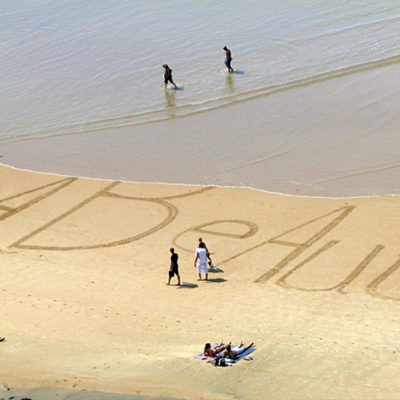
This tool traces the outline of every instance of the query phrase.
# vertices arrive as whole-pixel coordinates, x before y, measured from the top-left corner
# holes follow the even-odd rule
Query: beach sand
[[[269,194],[257,190],[153,184],[140,184],[95,180],[25,172],[0,166],[0,199],[1,335],[7,338],[0,345],[0,380],[11,388],[58,388],[190,399],[397,399],[400,391],[399,294],[398,284],[400,277],[399,215],[400,198],[391,196],[351,199],[306,198]],[[251,356],[232,367],[218,368],[196,358],[206,342],[254,342],[257,349]],[[216,267],[208,282],[198,280],[193,264],[194,254],[199,235],[206,241]],[[171,245],[178,251],[182,286],[166,286]]]

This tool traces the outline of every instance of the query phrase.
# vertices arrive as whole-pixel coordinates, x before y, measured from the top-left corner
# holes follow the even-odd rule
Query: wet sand
[[[78,392],[63,389],[44,388],[40,389],[15,389],[2,393],[0,391],[0,399],[3,400],[9,399],[18,400],[26,399],[33,400],[55,400],[53,399],[62,400],[172,400],[171,398],[163,397],[158,397],[156,398],[147,396],[131,395],[112,394],[96,392],[90,392],[83,390]]]
[[[0,283],[2,318],[0,335],[7,338],[0,345],[0,381],[12,388],[62,388],[67,390],[133,394],[141,396],[204,399],[318,399],[325,398],[382,399],[396,398],[400,390],[397,378],[400,372],[398,336],[400,250],[398,236],[400,198],[392,196],[354,199],[330,199],[283,196],[242,189],[125,183],[116,181],[100,181],[30,173],[0,166],[0,259],[2,278]],[[257,349],[252,356],[232,367],[218,368],[196,358],[206,342],[218,342],[222,339],[234,343],[255,341]],[[198,281],[193,265],[194,251],[199,235],[207,242],[217,269],[211,273],[209,281]],[[182,286],[166,285],[171,245],[178,251]]]
[[[400,168],[398,158],[400,117],[398,111],[400,105],[398,91],[399,84],[398,63],[376,67],[365,65],[357,68],[335,72],[303,81],[276,86],[260,92],[254,91],[241,103],[240,96],[224,107],[181,117],[175,107],[166,105],[172,118],[161,122],[138,125],[121,122],[121,127],[95,130],[90,124],[81,127],[76,135],[72,127],[63,131],[62,135],[32,140],[28,138],[15,142],[1,142],[0,154],[2,163],[36,171],[53,172],[69,175],[132,181],[249,187],[274,192],[306,196],[344,197],[399,194]],[[243,79],[237,75],[232,80]],[[186,95],[178,92],[177,97]]]

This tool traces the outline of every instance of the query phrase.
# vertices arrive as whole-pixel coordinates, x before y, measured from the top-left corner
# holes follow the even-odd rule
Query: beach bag
[[[216,366],[226,366],[225,358],[221,356],[217,356],[215,359],[214,364]]]

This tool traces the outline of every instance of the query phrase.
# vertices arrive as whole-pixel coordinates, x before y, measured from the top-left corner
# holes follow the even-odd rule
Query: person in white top
[[[197,240],[199,240],[199,245],[200,243],[204,243],[204,244],[206,251],[208,260],[209,260],[208,264],[210,267],[210,269],[214,269],[215,268],[212,262],[210,253],[205,242],[203,242],[202,238],[201,237]]]
[[[208,276],[207,257],[207,251],[204,242],[201,242],[196,250],[194,263],[194,267],[197,268],[197,272],[199,276],[198,280],[202,280],[201,271],[203,268],[205,275],[205,280],[208,280]]]

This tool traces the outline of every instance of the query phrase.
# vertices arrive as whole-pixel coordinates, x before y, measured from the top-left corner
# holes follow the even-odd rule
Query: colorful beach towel
[[[238,362],[245,357],[256,350],[256,348],[252,347],[241,353],[237,359],[233,360],[228,357],[225,357],[225,361],[229,364],[233,364]],[[196,358],[198,358],[202,360],[215,361],[216,357],[218,356],[222,356],[224,351],[222,351],[215,357],[209,357],[205,356],[203,352],[196,356]],[[215,343],[212,347],[213,348],[220,344]],[[238,346],[232,346],[233,350],[234,349]]]

